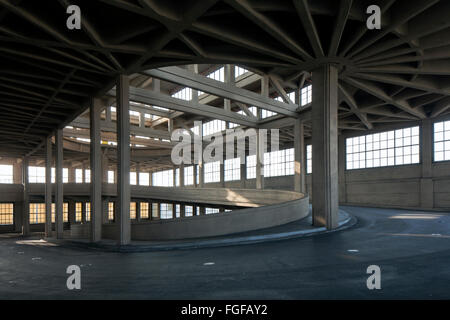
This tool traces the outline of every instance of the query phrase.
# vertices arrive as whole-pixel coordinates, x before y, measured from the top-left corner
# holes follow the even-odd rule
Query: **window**
[[[83,203],[79,202],[78,201],[75,205],[75,221],[77,222],[81,222],[82,220],[82,209]]]
[[[240,180],[240,158],[235,158],[233,159],[229,159],[225,160],[224,165],[224,179],[225,181],[229,181]]]
[[[213,162],[205,163],[204,172],[204,177],[205,181],[203,182],[207,183],[220,182],[220,161],[217,161]]]
[[[192,100],[192,89],[190,88],[184,88],[173,94],[172,93],[172,97],[183,100],[187,100],[188,101]]]
[[[306,165],[307,163],[306,169],[306,173],[308,174],[312,173],[312,145],[307,145],[306,150]]]
[[[446,121],[444,122],[439,122],[434,124],[434,161],[446,161],[450,160],[450,121]]]
[[[247,179],[255,179],[256,177],[256,155],[250,155],[252,156],[247,156],[246,176]]]
[[[3,184],[12,184],[13,182],[13,166],[11,165],[0,165],[0,183]],[[1,221],[0,223],[1,225]]]
[[[267,177],[277,176],[294,175],[294,148],[289,149],[269,152],[264,154],[264,176]]]
[[[110,170],[109,172],[108,170],[108,183],[113,184],[115,183],[115,172]]]
[[[130,185],[136,185],[137,183],[137,173],[135,172],[130,172]]]
[[[203,136],[206,136],[211,135],[218,132],[221,132],[226,129],[226,122],[222,120],[216,120],[218,119],[204,123],[203,126]]]
[[[163,219],[169,219],[173,218],[173,205],[171,204],[165,203],[161,203],[160,206],[160,218]]]
[[[140,205],[140,218],[143,219],[149,219],[149,203],[147,202],[141,202]]]
[[[180,217],[180,205],[178,204],[174,206],[175,208],[175,217],[178,218]]]
[[[130,202],[130,219],[136,219],[137,217],[136,202]]]
[[[221,68],[207,75],[208,78],[212,79],[217,81],[224,82],[224,67],[221,67]]]
[[[173,170],[166,170],[164,171],[156,172],[152,174],[152,182],[153,186],[170,187],[174,186],[173,185]]]
[[[75,172],[75,182],[78,183],[83,183],[83,170],[81,169],[76,169]]]
[[[248,70],[238,66],[235,66],[235,76],[236,78],[250,71],[248,71]]]
[[[36,167],[30,166],[29,168],[28,166],[29,183],[45,183],[45,167]]]
[[[193,206],[190,206],[186,205],[185,208],[185,215],[186,217],[193,216]]]
[[[150,174],[147,172],[140,172],[139,175],[139,185],[148,186],[150,185]]]
[[[399,165],[414,164],[420,162],[420,128],[418,126],[414,127],[373,134],[346,139],[347,170],[364,168],[368,168]]]
[[[115,215],[115,207],[114,209],[115,205],[114,202],[109,202],[108,205],[108,220],[110,221],[114,221]]]
[[[277,113],[264,109],[261,109],[261,118],[264,118],[262,119],[266,118],[276,115]]]
[[[63,222],[68,222],[68,203],[63,203]],[[56,219],[56,210],[55,203],[52,203],[52,223],[55,223]]]
[[[14,204],[12,203],[0,203],[0,225],[13,225]]]
[[[68,183],[68,168],[63,168],[63,183]],[[52,183],[55,183],[56,181],[56,172],[55,168],[51,168],[51,179]],[[45,183],[45,166],[43,169],[44,174],[44,178],[43,182],[37,182],[40,183]]]
[[[184,185],[193,185],[194,183],[194,168],[193,166],[189,166],[184,168]]]
[[[307,105],[308,104],[312,102],[312,85],[309,85],[301,89],[300,94],[301,106]]]
[[[159,216],[159,208],[158,203],[152,203],[152,217],[154,218],[158,218]]]
[[[91,206],[90,202],[86,202],[85,205],[85,209],[86,221],[91,221]]]
[[[86,169],[85,172],[85,183],[91,183],[91,171],[90,169]]]
[[[30,203],[29,206],[29,223],[32,224],[38,224],[45,223],[45,214],[46,216],[45,204],[41,203]]]
[[[210,208],[206,207],[205,210],[205,214],[212,214],[219,213],[219,209],[217,208]]]

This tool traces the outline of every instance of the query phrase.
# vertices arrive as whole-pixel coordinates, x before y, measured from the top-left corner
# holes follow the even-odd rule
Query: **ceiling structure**
[[[271,78],[269,97],[301,87],[311,80],[311,70],[323,63],[335,63],[339,70],[339,124],[341,130],[367,130],[388,124],[432,118],[450,113],[450,1],[442,0],[272,0],[200,0],[192,1],[136,0],[73,1],[59,0],[38,2],[29,0],[0,0],[0,153],[15,156],[23,156],[35,151],[40,155],[43,138],[62,128],[84,113],[92,96],[107,97],[114,85],[116,75],[129,74],[135,96],[163,100],[170,105],[170,94],[183,87],[179,82],[162,79],[159,96],[151,90],[154,77],[165,78],[154,69],[171,66],[199,64],[198,73],[205,74],[225,63],[240,65],[263,77]],[[379,31],[366,28],[367,6],[377,4],[382,10],[382,26]],[[79,5],[82,16],[82,30],[68,30],[66,7],[71,4]],[[275,104],[281,120],[304,116],[303,110],[296,109],[286,100]],[[194,112],[188,112],[191,105],[179,105],[175,122],[188,123],[200,117]],[[207,101],[209,107],[223,109],[223,97]],[[83,146],[67,138],[65,147],[82,152]],[[261,90],[256,81],[243,88],[253,91]],[[244,101],[234,101],[245,106],[234,105],[231,113],[246,107]],[[249,126],[270,127],[270,124],[254,121]],[[152,130],[163,130],[168,124],[163,121]],[[289,129],[283,132],[287,139],[292,137]],[[145,151],[135,151],[146,157]]]

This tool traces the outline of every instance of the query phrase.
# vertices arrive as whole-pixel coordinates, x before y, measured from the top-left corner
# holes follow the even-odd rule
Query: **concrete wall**
[[[256,208],[241,209],[231,212],[166,220],[157,220],[153,221],[132,223],[131,228],[131,238],[134,240],[170,240],[194,238],[210,237],[261,229],[280,225],[299,220],[307,216],[309,212],[309,201],[307,197],[295,200],[283,203]],[[102,237],[108,239],[116,239],[117,225],[113,223],[102,225]],[[87,236],[90,225],[91,224],[74,225],[72,229],[72,236],[85,237]]]

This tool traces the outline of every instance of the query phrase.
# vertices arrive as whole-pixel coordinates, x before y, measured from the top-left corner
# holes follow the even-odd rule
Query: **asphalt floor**
[[[0,236],[0,299],[227,299],[450,299],[450,213],[354,207],[340,207],[358,220],[356,224],[345,230],[306,237],[233,246],[147,252],[112,252],[67,246],[31,238]],[[81,290],[68,290],[66,284],[69,275],[65,271],[69,265],[78,265],[81,269]],[[371,265],[378,265],[381,271],[381,289],[369,290],[366,283],[369,276],[366,269]]]

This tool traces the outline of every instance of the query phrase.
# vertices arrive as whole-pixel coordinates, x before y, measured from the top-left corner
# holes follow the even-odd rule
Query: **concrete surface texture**
[[[357,218],[358,222],[354,227],[345,231],[325,234],[306,238],[239,246],[158,252],[132,253],[116,253],[61,247],[36,240],[3,238],[0,242],[0,299],[38,298],[43,299],[253,299],[341,299],[345,298],[366,299],[410,298],[433,299],[450,299],[450,214],[446,213],[353,207],[340,207]],[[68,290],[66,286],[66,268],[70,265],[81,266],[81,290]],[[381,269],[381,290],[369,290],[365,284],[369,276],[366,272],[368,265],[378,265]]]

